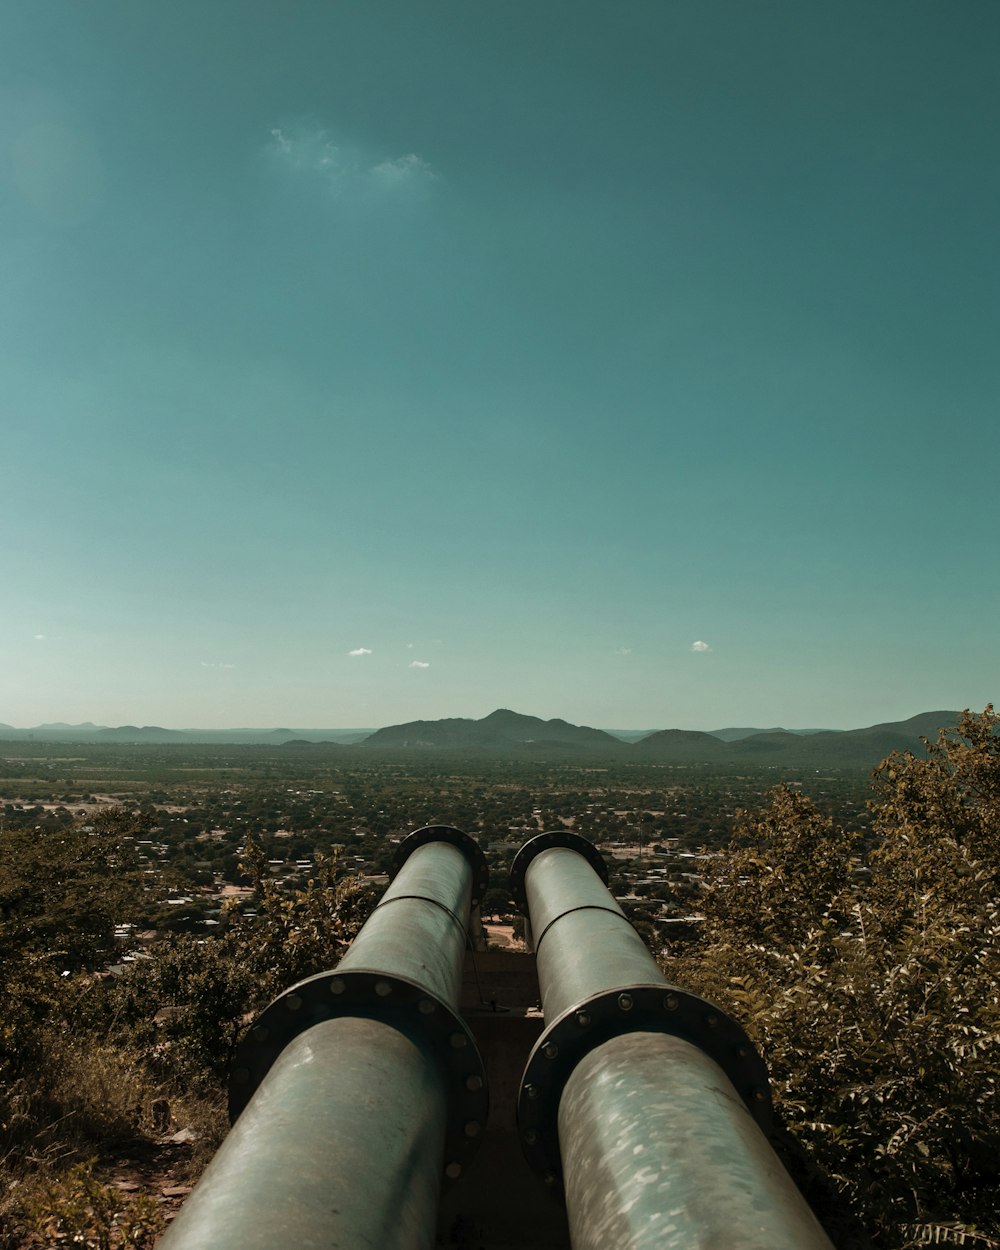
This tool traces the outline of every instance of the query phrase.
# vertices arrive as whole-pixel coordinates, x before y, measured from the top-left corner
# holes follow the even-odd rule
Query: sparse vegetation
[[[142,912],[149,879],[132,871],[130,853],[138,826],[120,809],[59,835],[59,855],[76,856],[67,872],[58,856],[49,861],[31,838],[11,840],[0,878],[0,989],[6,1006],[0,1027],[0,1168],[5,1182],[0,1200],[0,1245],[55,1244],[66,1240],[102,1250],[140,1250],[151,1245],[163,1223],[156,1203],[145,1194],[126,1195],[104,1180],[120,1160],[150,1154],[179,1123],[198,1148],[187,1155],[192,1173],[205,1164],[224,1133],[223,1091],[230,1055],[247,1018],[287,983],[335,963],[363,918],[366,890],[357,878],[340,874],[334,861],[322,862],[303,889],[281,890],[265,876],[266,864],[252,842],[247,845],[246,868],[260,912],[255,917],[235,913],[221,936],[204,938],[175,933],[152,945],[146,956],[108,976],[93,966],[100,953],[113,948],[114,916]],[[58,924],[36,901],[48,892],[58,897]],[[39,875],[38,894],[26,889],[32,872]],[[100,902],[102,882],[113,877]]]
[[[878,767],[868,808],[855,773],[800,774],[773,790],[774,772],[682,767],[415,761],[338,770],[318,750],[282,756],[272,748],[245,748],[239,761],[204,747],[176,755],[177,774],[145,748],[103,748],[104,774],[85,758],[86,786],[73,781],[68,763],[45,788],[33,756],[18,743],[20,773],[6,788],[0,884],[0,1246],[75,1244],[141,1250],[155,1239],[162,1204],[114,1181],[128,1167],[150,1176],[170,1151],[171,1175],[196,1176],[225,1131],[222,1090],[230,1056],[248,1019],[287,984],[335,964],[372,904],[399,838],[421,823],[454,823],[477,835],[494,870],[489,906],[507,913],[506,868],[520,843],[543,828],[569,827],[603,844],[615,891],[674,979],[720,1001],[754,1033],[772,1069],[782,1143],[796,1179],[827,1221],[840,1250],[871,1245],[891,1250],[928,1243],[1000,1245],[996,1192],[1000,1136],[995,1085],[1000,1065],[1000,743],[997,717],[990,707],[930,742],[926,756],[895,753]]]

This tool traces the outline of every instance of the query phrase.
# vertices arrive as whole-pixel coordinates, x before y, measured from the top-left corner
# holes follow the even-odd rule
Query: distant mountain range
[[[959,712],[937,711],[919,714],[904,721],[884,723],[848,731],[824,730],[798,733],[782,730],[762,731],[727,740],[716,735],[676,730],[660,731],[639,741],[632,749],[645,759],[669,762],[705,762],[788,765],[798,767],[872,767],[891,752],[908,750],[918,754],[924,754],[923,738],[935,739],[939,729],[957,723]]]
[[[675,729],[656,731],[629,743],[606,731],[571,724],[559,719],[546,721],[501,708],[480,720],[456,719],[412,722],[380,729],[362,742],[362,750],[424,751],[445,750],[542,758],[585,756],[670,764],[709,764],[786,765],[794,767],[870,767],[896,749],[923,753],[922,737],[935,738],[939,728],[956,723],[959,713],[950,711],[922,713],[907,720],[847,731],[815,730],[809,731],[726,729],[714,733]]]
[[[264,729],[247,728],[227,729],[191,729],[177,730],[156,726],[140,726],[129,725],[114,727],[99,726],[89,722],[73,725],[58,722],[24,729],[0,723],[0,740],[51,742],[162,744],[217,744],[280,745],[295,740],[348,744],[360,742],[374,732],[371,728],[351,729],[292,729],[286,728]]]
[[[102,727],[89,722],[78,725],[55,723],[22,730],[0,723],[0,741],[72,742],[164,745],[205,744],[348,747],[369,754],[462,752],[499,758],[538,759],[600,759],[671,764],[784,765],[791,767],[871,767],[894,750],[923,751],[922,737],[935,738],[939,728],[957,723],[958,711],[925,712],[905,720],[845,731],[730,728],[710,732],[670,729],[642,734],[638,731],[609,731],[498,709],[482,719],[452,718],[430,721],[416,721],[375,730],[363,729],[296,730],[292,729],[173,730],[155,726]]]

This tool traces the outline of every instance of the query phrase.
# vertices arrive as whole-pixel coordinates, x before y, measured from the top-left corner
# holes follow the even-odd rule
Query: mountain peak
[[[619,751],[623,745],[619,740],[601,730],[571,724],[559,719],[545,721],[538,717],[523,714],[501,707],[480,720],[449,719],[436,721],[417,721],[381,729],[365,740],[364,747],[411,748],[439,748],[536,753],[555,750],[562,754],[576,750],[591,751],[596,749]]]

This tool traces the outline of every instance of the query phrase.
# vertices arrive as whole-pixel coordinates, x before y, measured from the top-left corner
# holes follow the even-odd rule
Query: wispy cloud
[[[614,654],[621,656],[628,656],[632,654],[633,649],[629,647],[620,647],[615,649]]]
[[[371,649],[364,647],[359,647],[349,651],[347,655],[354,657],[366,656],[373,654]]]
[[[356,168],[355,162],[331,140],[326,131],[315,128],[299,128],[292,131],[286,131],[280,128],[272,128],[270,135],[269,152],[286,166],[298,171],[320,172],[334,178],[339,172],[349,172]]]
[[[334,195],[400,194],[426,188],[439,177],[428,161],[414,152],[392,157],[374,155],[335,141],[326,129],[313,125],[272,128],[266,148],[270,158],[280,166],[297,174],[317,179]]]
[[[223,662],[215,662],[201,661],[199,666],[209,669],[233,669],[237,666],[233,663]]]
[[[35,640],[40,641],[45,639],[46,635],[42,633],[37,633],[33,635]]]
[[[371,173],[385,185],[392,187],[435,180],[437,176],[427,161],[413,152],[393,159],[383,161],[372,167]]]
[[[713,649],[707,642],[700,640],[691,643],[691,651],[697,653],[704,653],[709,652]]]
[[[426,669],[430,667],[430,663],[418,660],[415,660],[410,663],[409,667],[415,669]]]

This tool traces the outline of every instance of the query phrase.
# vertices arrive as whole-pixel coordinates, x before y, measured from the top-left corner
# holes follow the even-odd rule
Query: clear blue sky
[[[995,0],[683,0],[420,0],[4,0],[0,74],[0,721],[329,726],[486,714],[495,707],[616,727],[856,726],[936,708],[980,707],[998,694],[1000,373],[1000,7]]]

